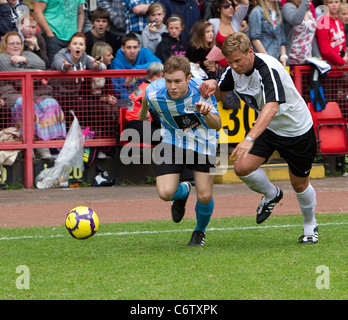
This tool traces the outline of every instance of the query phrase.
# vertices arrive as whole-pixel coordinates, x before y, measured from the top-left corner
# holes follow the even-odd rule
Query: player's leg
[[[205,231],[210,221],[211,216],[214,208],[213,191],[214,175],[212,175],[208,172],[193,171],[194,173],[195,184],[196,188],[197,200],[195,208],[196,215],[196,219],[197,223],[190,240],[188,245],[193,246],[203,246],[205,241]]]
[[[248,154],[244,160],[236,162],[234,169],[237,176],[252,190],[258,193],[263,194],[263,196],[257,209],[257,223],[259,224],[265,221],[271,214],[275,205],[282,199],[283,195],[281,189],[273,185],[269,180],[266,174],[260,167],[265,161],[265,158],[257,156],[252,154]]]
[[[315,216],[316,198],[316,194],[315,190],[312,186],[309,181],[309,177],[301,177],[295,176],[289,169],[290,180],[293,188],[296,193],[297,198],[303,217],[303,235],[299,239],[299,243],[310,244],[318,242],[318,229],[316,220]]]
[[[180,185],[178,186],[180,175],[180,173],[169,173],[171,174],[167,174],[161,175],[156,177],[156,184],[157,192],[160,198],[165,201],[170,201],[175,200],[174,197],[176,198],[180,198],[184,196],[185,195],[185,191]]]

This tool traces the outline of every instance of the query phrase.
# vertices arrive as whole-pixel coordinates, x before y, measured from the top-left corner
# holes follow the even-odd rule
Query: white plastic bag
[[[58,155],[54,165],[52,168],[47,168],[40,172],[35,179],[36,186],[38,189],[42,189],[58,187],[67,187],[68,185],[69,175],[72,167],[77,168],[83,171],[84,167],[83,158],[83,147],[85,138],[78,121],[73,111],[69,111],[74,115],[74,119],[68,133],[63,146],[61,150]]]

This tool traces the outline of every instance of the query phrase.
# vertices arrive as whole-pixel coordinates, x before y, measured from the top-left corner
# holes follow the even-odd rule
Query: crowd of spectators
[[[272,55],[284,65],[305,64],[307,59],[314,56],[336,66],[344,66],[348,60],[346,51],[348,10],[347,5],[339,0],[281,0],[217,0],[213,1],[181,0],[97,0],[95,7],[88,7],[89,1],[81,0],[36,0],[31,10],[26,3],[19,0],[0,0],[0,32],[1,44],[0,71],[15,71],[32,69],[69,71],[75,70],[134,69],[147,69],[153,62],[162,63],[172,55],[186,55],[192,63],[192,68],[198,68],[203,78],[218,78],[228,65],[219,52],[224,40],[229,34],[240,31],[246,33],[251,39],[255,52]],[[60,126],[69,115],[68,108],[73,102],[85,107],[79,114],[83,126],[91,126],[89,113],[96,109],[91,104],[104,105],[99,113],[101,121],[107,122],[117,107],[126,106],[129,96],[145,80],[129,77],[122,78],[70,79],[67,83],[60,79],[45,85],[50,91],[45,92],[45,99],[53,99],[56,103],[55,115],[49,114],[55,123],[52,128],[64,137],[65,131]],[[13,120],[18,113],[21,97],[8,99],[8,92],[3,91],[12,81],[0,80],[0,108],[10,110]],[[92,99],[81,96],[81,89],[90,87],[94,98]],[[228,108],[233,108],[233,104],[238,103],[233,96],[223,103]],[[38,104],[40,97],[34,96],[34,103]],[[44,139],[50,139],[51,134],[47,134]],[[43,125],[36,132],[44,131]],[[40,100],[41,105],[48,101]],[[14,85],[18,92],[18,85]]]

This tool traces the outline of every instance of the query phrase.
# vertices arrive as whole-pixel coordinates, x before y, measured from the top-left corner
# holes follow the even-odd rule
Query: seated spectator
[[[337,15],[339,10],[340,4],[339,0],[324,0],[324,4],[329,8],[329,16],[325,13],[320,17],[317,24],[321,26],[316,29],[316,37],[321,55],[322,59],[326,60],[330,64],[338,66],[343,66],[347,63],[348,59],[348,55],[346,53],[346,39],[342,22],[337,18]],[[324,23],[323,19],[327,19]]]
[[[171,15],[166,22],[167,26],[168,34],[166,33],[162,34],[162,40],[157,46],[155,54],[163,63],[171,56],[179,55],[180,54],[184,56],[186,55],[187,45],[188,45],[186,41],[182,40],[181,34],[184,29],[184,23],[180,16],[176,15]]]
[[[46,69],[49,69],[50,63],[46,50],[46,44],[43,38],[40,34],[36,33],[37,29],[37,20],[34,14],[31,12],[23,18],[22,17],[19,27],[19,32],[24,39],[24,51],[30,51],[38,55],[41,59],[45,61]]]
[[[179,15],[183,19],[184,29],[182,33],[182,40],[188,44],[190,36],[189,33],[192,27],[197,21],[201,20],[201,16],[199,8],[196,0],[158,0],[164,7],[166,14],[165,23],[169,16],[174,14]]]
[[[123,3],[123,0],[97,0],[97,6],[100,8],[104,9],[109,13],[110,17],[110,32],[117,35],[124,36],[126,33],[126,24],[125,7]]]
[[[120,36],[118,36],[108,31],[110,21],[110,17],[109,13],[105,10],[101,8],[97,8],[91,15],[92,29],[85,33],[87,41],[86,46],[86,54],[90,55],[94,44],[99,41],[105,42],[109,44],[113,49],[114,56],[121,45],[121,40]]]
[[[284,24],[280,9],[277,1],[263,0],[258,0],[259,5],[253,8],[249,16],[250,38],[252,42],[255,52],[267,54],[279,59],[285,67],[287,62],[286,47],[286,37],[284,28]]]
[[[108,137],[115,137],[116,119],[117,99],[114,95],[111,79],[110,77],[95,77],[90,79],[91,81],[92,94],[88,100],[88,105],[91,105],[95,110],[95,112],[92,126],[93,130],[101,133],[101,136]],[[111,63],[113,56],[112,54],[113,50],[109,44],[104,42],[96,42],[92,49],[92,57],[95,59],[99,59],[108,67]]]
[[[34,104],[35,124],[34,133],[37,138],[44,140],[50,140],[60,138],[65,138],[66,134],[66,129],[64,115],[58,102],[52,98],[50,88],[43,83],[39,83],[34,85]],[[22,38],[16,31],[10,31],[4,36],[0,46],[0,71],[21,71],[45,69],[45,62],[38,56],[32,52],[28,51],[23,51],[24,45]],[[6,107],[11,109],[12,113],[12,119],[15,125],[20,128],[22,127],[23,112],[22,89],[22,83],[16,80],[4,80],[0,86],[0,96],[4,101]],[[50,149],[35,149],[37,155],[44,159],[51,159]]]
[[[289,0],[284,5],[281,10],[285,25],[285,31],[287,40],[286,49],[286,54],[288,57],[288,62],[290,65],[301,64],[305,64],[307,59],[313,56],[319,58],[321,57],[317,42],[315,36],[315,32],[317,25],[315,16],[313,16],[310,6],[310,0]]]
[[[142,33],[142,47],[150,49],[154,54],[158,44],[161,42],[163,33],[167,32],[166,25],[162,22],[165,16],[165,12],[162,3],[156,2],[149,6],[148,13],[148,19],[149,23],[145,28]]]
[[[18,31],[17,26],[17,21],[20,17],[20,13],[16,10],[18,6],[25,6],[27,9],[28,14],[30,10],[27,4],[23,3],[23,1],[15,0],[0,0],[0,39],[9,31]]]
[[[55,96],[61,104],[65,114],[70,123],[72,118],[69,112],[71,108],[74,110],[75,114],[79,121],[81,126],[86,127],[91,126],[93,115],[85,111],[85,106],[91,92],[90,83],[86,83],[85,78],[68,78],[52,79],[50,83],[54,89]],[[86,36],[81,32],[76,32],[71,38],[68,43],[68,47],[60,50],[54,57],[51,67],[52,70],[59,70],[64,72],[68,72],[71,70],[102,70],[107,68],[105,66],[101,61],[94,59],[86,54]]]
[[[140,48],[139,38],[133,33],[129,33],[122,38],[122,42],[121,47],[117,52],[116,56],[111,63],[110,69],[114,69],[118,70],[123,69],[147,69],[151,63],[156,62],[161,62],[161,60],[152,53],[149,49],[145,48]],[[140,84],[142,80],[135,77],[120,77],[116,78],[113,78],[113,83],[115,91],[118,95],[119,105],[121,106],[127,103],[129,94],[134,91],[136,86]]]
[[[206,57],[215,44],[213,25],[211,23],[204,20],[199,20],[193,27],[191,31],[191,37],[189,46],[186,53],[186,57],[192,62],[198,64],[203,71],[207,74],[209,78],[213,79],[217,79],[217,71],[219,68],[218,64],[215,61],[207,60]]]
[[[156,130],[161,128],[160,121],[157,114],[151,113],[150,121],[147,125],[142,121],[140,121],[138,115],[141,108],[142,100],[145,94],[146,89],[150,83],[163,77],[163,65],[158,62],[154,62],[148,67],[146,74],[146,80],[140,84],[140,85],[129,97],[129,102],[127,106],[126,119],[126,123],[125,127],[128,128],[135,129],[139,133],[140,141],[138,142],[144,142],[143,138],[144,136],[151,137]],[[151,144],[157,144],[161,141],[151,139]]]

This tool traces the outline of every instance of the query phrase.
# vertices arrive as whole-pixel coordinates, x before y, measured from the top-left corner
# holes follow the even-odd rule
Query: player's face
[[[188,84],[191,78],[191,76],[186,77],[183,71],[179,70],[172,73],[165,73],[164,78],[165,76],[165,81],[168,94],[172,99],[178,99],[182,98],[186,96],[188,92]]]
[[[238,50],[230,54],[230,55],[226,57],[226,60],[231,68],[238,74],[244,74],[248,72],[252,69],[254,61],[254,56],[252,48],[250,48],[248,52],[245,54]]]
[[[121,46],[121,49],[123,52],[127,61],[132,64],[136,62],[137,57],[140,50],[139,42],[134,40],[130,40],[126,42],[124,46]]]

